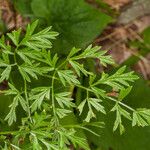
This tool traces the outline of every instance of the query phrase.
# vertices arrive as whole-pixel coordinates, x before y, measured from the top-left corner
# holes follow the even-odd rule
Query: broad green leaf
[[[13,0],[13,2],[15,5],[15,6],[21,14],[24,14],[26,16],[30,16],[32,12],[30,4],[31,2],[31,0]]]
[[[43,28],[43,24],[50,25],[54,26],[54,30],[58,31],[60,34],[58,41],[55,42],[54,45],[55,50],[59,51],[59,53],[67,53],[68,50],[75,46],[78,47],[84,47],[91,42],[101,33],[108,23],[112,22],[112,18],[109,16],[91,6],[82,0],[42,0],[44,1],[36,0],[31,0],[30,2],[27,0],[14,0],[16,8],[25,16],[29,16],[29,14],[38,18],[40,18],[41,26]],[[59,50],[62,49],[62,51]]]

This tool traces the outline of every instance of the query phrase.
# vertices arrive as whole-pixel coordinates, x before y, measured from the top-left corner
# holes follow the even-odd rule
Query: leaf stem
[[[56,112],[55,108],[55,104],[54,93],[54,84],[56,71],[55,71],[52,78],[52,107],[55,120],[56,118],[55,126],[58,126],[59,122]]]
[[[109,99],[115,102],[116,102],[121,105],[134,112],[136,111],[136,110],[125,104],[120,101],[118,101],[115,99],[111,97],[106,97]]]
[[[17,46],[14,51],[14,61],[16,65],[17,63],[16,52],[18,48]]]
[[[51,76],[52,75],[43,75],[43,77],[46,77],[52,79],[53,78],[57,80],[61,80],[59,78]]]
[[[57,70],[62,67],[66,62],[67,64],[68,59],[68,57],[65,61],[60,64],[57,68]]]
[[[92,90],[88,88],[78,84],[79,85],[75,85],[78,87],[87,91],[92,92],[94,92]]]
[[[30,105],[29,106],[29,101],[27,93],[27,84],[25,78],[24,81],[24,88],[25,98],[27,103],[27,107],[28,111],[27,109],[28,113],[28,116],[30,120],[31,123],[33,123],[31,116]]]
[[[2,131],[4,132],[0,132],[0,135],[5,135],[9,134],[16,135],[20,133],[22,133],[26,134],[24,133],[28,134],[30,132],[28,131]]]

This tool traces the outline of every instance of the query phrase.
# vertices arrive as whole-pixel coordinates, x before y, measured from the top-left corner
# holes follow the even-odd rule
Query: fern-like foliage
[[[146,109],[147,108],[134,109],[122,102],[124,98],[133,88],[128,84],[138,79],[138,77],[132,72],[125,73],[126,66],[121,68],[113,74],[110,75],[103,72],[101,75],[96,75],[85,67],[85,60],[90,59],[98,59],[102,65],[106,66],[114,64],[114,62],[110,56],[106,54],[106,51],[100,50],[99,46],[92,47],[92,45],[89,46],[84,50],[73,48],[64,60],[60,59],[57,54],[53,55],[51,53],[52,49],[50,49],[52,46],[51,40],[55,39],[58,34],[57,32],[51,31],[51,26],[39,32],[35,33],[38,22],[36,21],[28,25],[25,36],[20,29],[7,34],[7,37],[2,37],[0,41],[0,67],[1,69],[0,82],[7,81],[9,88],[4,91],[5,95],[10,95],[12,99],[12,103],[9,107],[9,112],[5,119],[10,126],[18,121],[17,112],[17,107],[25,112],[22,119],[22,123],[18,125],[17,131],[6,131],[13,135],[13,140],[9,141],[5,135],[1,137],[3,140],[2,144],[3,149],[28,149],[39,150],[43,149],[54,150],[68,150],[70,144],[77,148],[81,147],[87,150],[90,149],[85,139],[78,136],[78,128],[86,130],[95,134],[97,134],[86,127],[92,125],[100,128],[102,124],[96,123],[96,112],[107,114],[107,112],[103,104],[104,101],[113,101],[114,105],[110,111],[115,112],[116,114],[116,118],[113,129],[114,131],[119,128],[120,132],[124,133],[124,127],[122,121],[123,117],[131,121],[133,126],[137,125],[140,126],[146,126],[150,124],[150,110]],[[85,117],[81,124],[67,125],[62,124],[63,119],[73,113],[77,116],[84,114]],[[78,104],[76,103],[77,99],[74,98],[72,91],[73,88],[81,89],[85,91],[85,98]],[[22,79],[19,88],[16,83],[16,78],[14,78],[14,72],[17,72]],[[81,75],[86,76],[88,83],[84,87],[80,79]],[[119,96],[113,97],[108,94],[111,90],[116,90]],[[45,85],[41,84],[36,84],[42,77],[48,83]],[[105,90],[99,87],[107,85],[109,90]],[[12,46],[6,44],[6,40],[9,40]]]

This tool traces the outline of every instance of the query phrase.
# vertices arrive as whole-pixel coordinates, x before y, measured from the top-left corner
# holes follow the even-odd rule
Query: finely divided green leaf
[[[0,83],[5,80],[8,80],[10,75],[11,70],[11,66],[9,65],[8,65],[5,70],[1,73],[0,82]]]
[[[69,70],[59,70],[57,71],[60,79],[64,86],[66,85],[66,82],[70,84],[70,85],[73,84],[80,84],[80,82],[78,81],[76,76],[75,76],[73,71]]]
[[[69,92],[63,92],[59,93],[57,94],[56,92],[55,97],[55,98],[57,101],[60,107],[63,108],[66,106],[69,108],[75,107],[75,105],[72,101],[74,100],[70,97],[71,93]]]

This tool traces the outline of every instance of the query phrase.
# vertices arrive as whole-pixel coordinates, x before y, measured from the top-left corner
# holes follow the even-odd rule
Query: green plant
[[[59,32],[59,36],[55,42],[53,44],[53,49],[59,53],[57,54],[68,54],[69,50],[73,47],[77,47],[84,48],[96,38],[104,29],[107,25],[107,24],[112,22],[113,19],[109,16],[104,13],[93,7],[83,0],[29,0],[13,0],[16,9],[25,17],[29,17],[31,20],[36,18],[39,19],[40,23],[40,28],[46,27],[49,26],[53,26],[53,29]]]
[[[102,128],[91,128],[93,131],[100,134],[100,136],[98,137],[88,132],[86,132],[86,137],[88,138],[88,142],[93,144],[94,146],[90,149],[95,150],[97,146],[98,147],[102,150],[106,150],[110,149],[117,150],[148,150],[150,149],[149,140],[150,136],[149,132],[150,130],[150,126],[142,127],[137,126],[133,128],[130,122],[130,119],[129,121],[124,119],[122,120],[124,124],[125,130],[124,134],[120,136],[120,135],[119,131],[113,132],[112,129],[115,117],[115,112],[114,114],[110,113],[107,113],[107,115],[99,114],[97,116],[97,121],[101,121],[105,122],[105,128],[101,129]],[[124,101],[126,104],[135,108],[136,108],[142,107],[150,109],[150,103],[149,99],[150,95],[149,90],[150,92],[150,88],[148,84],[144,79],[140,78],[139,80],[135,82],[130,93],[125,97]],[[112,106],[111,103],[106,103],[105,108],[109,110],[110,110]]]
[[[7,80],[9,88],[1,92],[2,94],[9,95],[12,100],[9,107],[10,109],[5,119],[10,126],[17,122],[15,130],[9,131],[8,130],[0,132],[1,137],[0,140],[2,149],[36,149],[63,150],[68,149],[71,144],[76,148],[81,147],[85,149],[90,149],[87,143],[86,138],[78,134],[82,130],[86,130],[96,135],[98,134],[88,128],[89,126],[102,127],[104,123],[96,121],[96,114],[97,112],[105,114],[109,112],[116,112],[116,118],[113,129],[114,131],[119,127],[120,133],[124,133],[124,127],[122,121],[122,117],[132,121],[132,126],[138,125],[139,126],[146,126],[150,124],[150,110],[145,108],[141,109],[134,109],[122,102],[124,98],[133,88],[128,84],[139,78],[132,73],[134,72],[125,73],[126,66],[121,68],[113,74],[109,75],[103,72],[102,74],[97,76],[86,68],[84,61],[97,58],[103,66],[114,64],[114,63],[110,56],[106,54],[108,51],[101,51],[99,46],[92,47],[92,45],[89,46],[84,50],[73,47],[67,57],[63,60],[58,58],[57,54],[51,55],[52,45],[51,41],[59,34],[57,32],[51,31],[51,26],[45,29],[36,33],[35,32],[38,22],[36,21],[27,26],[27,30],[24,36],[20,29],[7,34],[7,37],[2,37],[0,41],[0,46],[1,50],[0,57],[0,63],[1,73],[0,82]],[[79,105],[76,102],[74,89],[83,89],[85,97]],[[79,120],[75,121],[71,124],[64,123],[64,119],[69,119],[71,114],[75,114],[71,116],[78,117],[83,114],[84,120]],[[113,101],[113,107],[107,112],[102,104],[106,101]],[[83,85],[80,81],[81,76],[85,76],[88,81],[87,86]],[[108,94],[114,90],[118,93],[118,97],[111,96]],[[106,90],[101,87],[102,85],[110,87]],[[7,138],[10,134],[12,138]],[[6,39],[11,45],[7,44]],[[20,110],[18,114],[17,108]]]

